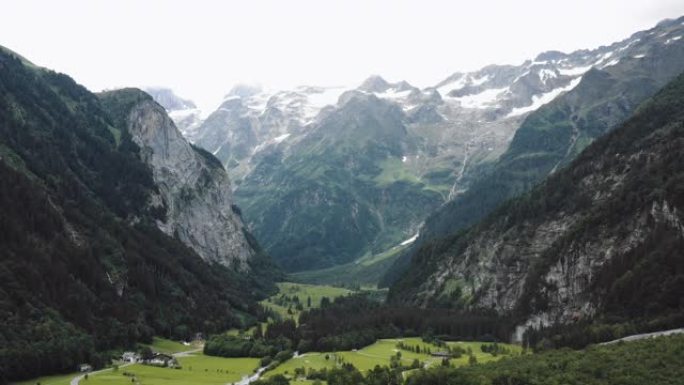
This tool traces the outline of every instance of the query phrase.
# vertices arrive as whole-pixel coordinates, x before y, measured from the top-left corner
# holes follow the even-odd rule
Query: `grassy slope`
[[[23,382],[11,383],[14,385],[34,385],[38,384],[45,385],[69,385],[72,378],[78,375],[78,373],[72,373],[68,374],[62,374],[56,375],[44,376],[30,380],[22,381]]]
[[[261,301],[261,304],[275,311],[284,318],[292,318],[296,320],[300,313],[292,306],[293,315],[287,313],[288,307],[281,306],[272,301],[284,294],[289,297],[298,296],[301,304],[307,309],[307,297],[311,298],[312,307],[319,307],[322,298],[326,297],[331,300],[337,297],[346,295],[353,292],[346,289],[336,287],[321,285],[312,285],[286,282],[282,282],[277,284],[279,292],[265,300]]]
[[[191,350],[199,348],[200,346],[196,344],[186,345],[182,343],[175,341],[158,337],[154,337],[152,344],[148,345],[153,351],[161,353],[165,353],[169,354],[182,352]]]
[[[400,255],[401,251],[405,250],[408,246],[396,246],[385,252],[373,255],[369,254],[351,263],[323,269],[306,271],[291,274],[290,279],[299,282],[313,284],[352,285],[369,286],[375,286],[386,271]]]
[[[409,366],[415,358],[429,366],[438,365],[442,359],[422,353],[416,353],[404,350],[398,350],[396,344],[400,341],[412,346],[420,345],[422,349],[429,347],[433,352],[440,351],[439,347],[425,343],[419,338],[404,338],[402,339],[390,339],[380,340],[375,343],[357,351],[310,353],[291,359],[265,374],[265,377],[281,374],[291,375],[295,369],[302,367],[315,369],[330,368],[335,365],[335,357],[341,358],[343,362],[351,363],[361,371],[368,371],[377,365],[384,366],[390,366],[390,357],[396,355],[397,351],[401,352],[403,365]],[[459,345],[465,349],[471,348],[479,363],[494,361],[504,356],[495,357],[480,350],[481,342],[449,342],[448,344],[454,346]],[[461,358],[450,360],[454,366],[463,366],[468,364],[468,356],[464,354]],[[511,350],[513,355],[518,355],[522,352],[519,346],[501,344]],[[329,359],[324,359],[327,354]]]

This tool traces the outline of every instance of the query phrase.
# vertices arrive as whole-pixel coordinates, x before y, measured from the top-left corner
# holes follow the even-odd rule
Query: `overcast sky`
[[[472,70],[488,64],[519,63],[543,51],[553,49],[564,51],[601,46],[622,39],[639,30],[650,28],[661,19],[684,15],[684,0],[478,0],[472,1],[332,0],[215,1],[77,0],[4,0],[1,9],[0,44],[16,51],[35,63],[70,75],[93,91],[124,86],[167,86],[207,108],[217,103],[233,84],[240,82],[257,83],[276,88],[306,84],[323,85],[356,85],[371,74],[379,74],[390,80],[406,80],[418,86],[432,85],[458,70]]]

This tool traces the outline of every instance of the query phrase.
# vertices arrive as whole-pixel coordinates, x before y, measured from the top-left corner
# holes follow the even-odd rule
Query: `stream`
[[[249,376],[244,376],[240,381],[233,383],[232,384],[233,385],[248,385],[253,382],[259,379],[263,373],[267,368],[267,366],[263,366],[265,367],[260,367],[255,373]],[[299,356],[299,352],[294,352],[293,355],[292,359],[300,357]],[[231,385],[229,382],[227,385]]]

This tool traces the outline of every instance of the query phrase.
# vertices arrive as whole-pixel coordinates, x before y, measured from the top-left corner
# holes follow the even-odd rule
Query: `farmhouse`
[[[152,358],[144,361],[145,364],[154,366],[167,367],[175,367],[179,366],[178,362],[173,356],[166,354],[160,353],[156,353]]]
[[[129,352],[124,352],[121,357],[121,360],[124,362],[131,363],[135,363],[139,361],[140,357],[137,353],[128,351]]]
[[[92,370],[92,366],[89,364],[80,364],[79,367],[79,371],[82,372],[91,372]]]
[[[443,351],[438,351],[440,352],[435,352],[431,353],[431,356],[435,357],[450,358],[451,356],[451,354],[447,352]]]

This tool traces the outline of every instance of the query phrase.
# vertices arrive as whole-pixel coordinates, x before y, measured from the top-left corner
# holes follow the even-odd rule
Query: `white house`
[[[128,351],[129,352],[124,352],[121,357],[121,360],[128,363],[135,363],[139,361],[140,357],[137,353]]]

